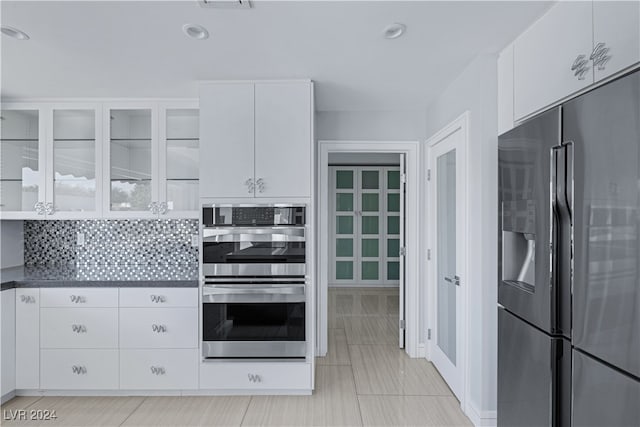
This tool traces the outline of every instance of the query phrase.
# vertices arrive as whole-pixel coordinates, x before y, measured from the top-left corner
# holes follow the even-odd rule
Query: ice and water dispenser
[[[535,223],[535,202],[531,200],[519,200],[517,201],[506,201],[502,203],[502,270],[502,277],[504,282],[531,293],[535,291],[535,248],[536,244]]]

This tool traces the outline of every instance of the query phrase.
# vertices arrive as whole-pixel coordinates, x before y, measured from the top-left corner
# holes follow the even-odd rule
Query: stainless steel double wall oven
[[[304,358],[306,354],[305,314],[306,304],[306,232],[305,227],[306,207],[297,205],[203,205],[202,220],[202,255],[204,283],[202,288],[203,358]]]

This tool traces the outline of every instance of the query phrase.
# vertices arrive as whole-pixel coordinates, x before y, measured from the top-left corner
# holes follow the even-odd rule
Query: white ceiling
[[[1,23],[28,32],[32,40],[18,41],[2,35],[2,97],[196,97],[198,80],[242,79],[311,78],[316,82],[316,109],[328,111],[357,110],[423,110],[478,53],[497,52],[550,7],[548,2],[498,1],[443,2],[415,1],[253,2],[253,8],[232,10],[203,8],[194,0],[177,1],[80,1],[64,2],[2,1]],[[180,31],[184,23],[199,23],[209,30],[211,37],[203,41],[190,40]],[[407,25],[406,35],[394,41],[382,38],[383,28],[394,21]]]

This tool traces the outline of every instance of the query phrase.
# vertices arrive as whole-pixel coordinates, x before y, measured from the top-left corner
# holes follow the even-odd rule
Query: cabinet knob
[[[34,205],[34,209],[37,215],[44,215],[46,211],[44,202],[36,202]]]
[[[166,297],[163,295],[151,295],[150,298],[153,303],[165,303],[166,301]]]
[[[55,213],[55,209],[53,204],[52,202],[48,202],[46,203],[45,204],[45,212],[47,215],[51,215]]]
[[[260,376],[261,375],[248,373],[248,378],[250,382],[255,383],[259,383],[262,381]]]
[[[165,333],[167,332],[167,328],[166,325],[163,325],[153,324],[152,327],[153,332],[160,333]]]
[[[263,193],[265,188],[265,184],[263,179],[261,178],[259,178],[256,182],[257,188],[258,186],[258,191],[261,193]]]
[[[87,373],[87,369],[85,366],[77,365],[73,365],[72,368],[72,372],[77,375],[86,375]]]
[[[73,332],[80,334],[81,333],[86,333],[87,331],[87,329],[85,325],[75,324],[73,324],[72,327]]]
[[[148,206],[149,211],[153,214],[158,214],[159,212],[159,207],[158,202],[150,202]]]
[[[21,295],[20,298],[21,302],[25,303],[26,304],[33,304],[37,301],[35,301],[35,297],[30,295]]]
[[[605,47],[605,43],[599,41],[595,46],[591,55],[590,58],[593,62],[594,67],[601,71],[605,69],[605,65],[611,58],[611,56],[606,54],[611,50],[607,47]]]
[[[166,371],[164,367],[156,366],[151,366],[150,369],[152,374],[157,375],[165,375],[166,373]]]
[[[586,59],[586,55],[581,54],[577,56],[572,65],[570,70],[574,71],[574,75],[580,80],[584,80],[587,72],[591,69],[588,65],[588,60]]]
[[[252,178],[250,178],[245,181],[245,185],[247,185],[248,189],[248,193],[254,193],[255,189],[255,185]]]
[[[168,206],[167,202],[159,202],[158,204],[157,202],[158,208],[158,213],[162,215],[164,215],[168,213]]]
[[[86,303],[86,297],[79,295],[71,295],[70,298],[71,302],[78,304],[81,304]]]

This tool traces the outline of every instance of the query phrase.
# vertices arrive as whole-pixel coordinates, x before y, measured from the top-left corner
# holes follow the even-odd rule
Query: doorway
[[[466,298],[466,259],[467,233],[465,228],[466,220],[466,156],[468,115],[464,114],[427,141],[428,173],[429,182],[427,202],[429,217],[428,239],[429,243],[428,260],[429,292],[428,296],[430,343],[428,354],[430,359],[461,403],[465,407],[467,369],[466,336],[467,303]]]
[[[417,303],[417,225],[418,193],[417,188],[418,142],[376,142],[319,141],[319,155],[318,210],[319,224],[317,340],[317,356],[326,356],[328,345],[328,330],[330,319],[345,320],[335,314],[357,315],[358,319],[348,318],[347,322],[361,323],[359,332],[370,333],[372,341],[378,335],[391,336],[412,357],[417,357],[418,310]],[[377,158],[377,162],[364,160]]]

